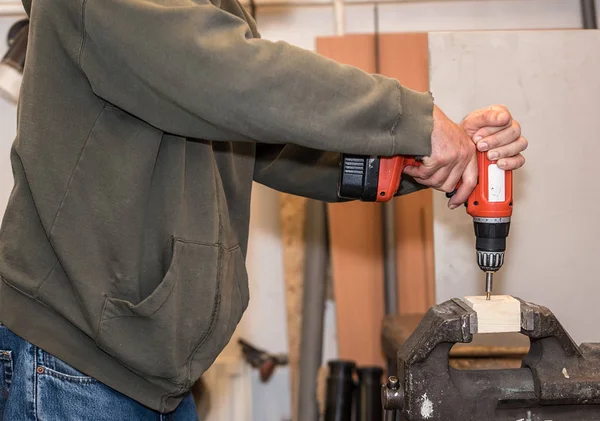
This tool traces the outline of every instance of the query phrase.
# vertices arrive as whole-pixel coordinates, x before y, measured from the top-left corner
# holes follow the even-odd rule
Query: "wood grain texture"
[[[355,202],[328,205],[330,238],[332,250],[332,270],[334,282],[338,328],[338,345],[341,358],[354,360],[359,364],[384,365],[385,361],[380,339],[381,325],[384,314],[381,214],[382,207],[376,204]],[[432,199],[430,190],[396,199],[399,298],[401,314],[424,313],[434,302]],[[379,69],[382,74],[399,79],[405,86],[422,91],[428,91],[427,34],[384,34],[379,39]],[[342,37],[317,38],[317,52],[336,61],[358,67],[368,72],[376,72],[376,37],[372,35],[349,35]]]
[[[434,275],[432,191],[430,189],[401,197],[395,198],[398,278],[399,310],[400,314],[425,313],[435,302],[435,282]],[[406,87],[422,92],[429,91],[428,35],[424,33],[409,34],[382,34],[379,41],[380,61],[380,70],[382,74],[398,79]]]
[[[488,301],[485,296],[465,296],[463,301],[477,313],[477,333],[521,332],[521,316],[520,301],[508,295],[494,295]]]
[[[526,355],[522,355],[517,358],[513,358],[509,356],[505,357],[491,358],[451,358],[449,361],[449,366],[458,370],[487,370],[510,369],[517,369],[521,368],[523,359]]]
[[[302,326],[302,311],[305,241],[304,227],[306,212],[306,198],[280,193],[280,213],[282,232],[282,241],[284,264],[284,273],[286,293],[287,326],[289,349],[289,359],[292,406],[292,414],[297,414],[299,373],[300,345]]]
[[[381,321],[384,315],[383,282],[383,269],[381,265],[381,214],[377,205],[361,203],[331,204],[328,210],[330,221],[329,227],[332,249],[331,259],[333,275],[336,307],[339,357],[343,359],[350,359],[361,365],[384,365],[384,360],[380,344]]]
[[[381,262],[381,208],[375,204],[354,202],[350,203],[328,205],[328,209],[332,272],[337,316],[337,327],[339,358],[352,360],[361,365],[383,365],[385,361],[381,350],[379,336],[384,307],[383,292],[383,274]],[[318,38],[316,42],[317,52],[338,62],[355,66],[369,72],[375,72],[375,44],[373,35],[349,35],[342,37]]]
[[[327,37],[320,37],[316,39],[316,51],[320,54],[341,63],[354,66],[371,73],[375,72],[376,67],[375,56],[375,36],[368,34],[351,34],[351,35]]]

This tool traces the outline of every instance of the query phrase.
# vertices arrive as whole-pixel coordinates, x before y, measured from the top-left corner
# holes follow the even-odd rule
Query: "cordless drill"
[[[468,213],[473,219],[476,242],[476,253],[478,266],[486,275],[486,297],[490,301],[493,285],[493,276],[503,265],[513,206],[512,189],[512,171],[506,171],[499,168],[496,163],[489,160],[485,152],[477,152],[478,166],[478,183],[465,205]],[[338,191],[339,198],[372,202],[387,202],[398,194],[405,166],[419,166],[422,160],[418,157],[404,156],[385,157],[348,155],[342,154],[341,158]],[[456,191],[446,195],[450,198]]]

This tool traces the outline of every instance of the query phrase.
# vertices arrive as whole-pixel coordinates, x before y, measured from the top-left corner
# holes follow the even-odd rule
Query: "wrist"
[[[400,117],[392,132],[394,149],[391,155],[409,155],[428,156],[431,152],[431,136],[433,132],[435,107],[433,103],[433,98],[430,92],[420,92],[407,88],[403,86],[399,86],[400,91],[401,111]]]

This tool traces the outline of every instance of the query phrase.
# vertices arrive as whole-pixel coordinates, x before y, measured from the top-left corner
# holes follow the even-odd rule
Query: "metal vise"
[[[584,344],[577,346],[553,314],[546,308],[521,300],[521,333],[530,338],[530,348],[520,368],[492,370],[456,370],[449,365],[450,350],[456,343],[470,343],[477,332],[477,314],[461,300],[454,299],[433,307],[425,315],[409,338],[396,349],[398,377],[390,377],[382,389],[382,402],[386,410],[400,412],[406,421],[484,421],[488,420],[533,421],[575,421],[600,420],[600,344]],[[393,346],[398,327],[383,324],[384,347]]]

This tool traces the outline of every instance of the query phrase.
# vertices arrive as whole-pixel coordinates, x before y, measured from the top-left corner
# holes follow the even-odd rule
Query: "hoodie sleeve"
[[[347,201],[338,197],[338,186],[340,166],[340,154],[333,152],[324,152],[294,145],[271,145],[258,143],[257,148],[254,181],[279,191],[286,193],[305,197],[330,203]],[[397,196],[409,194],[426,188],[404,173]]]
[[[410,154],[426,155],[430,153],[433,101],[429,93],[415,92],[400,85],[397,80],[365,72],[282,42],[274,42],[254,37],[249,25],[244,19],[221,9],[207,0],[103,0],[83,2],[82,17],[84,35],[78,61],[94,92],[100,97],[165,132],[182,136],[215,140],[262,142],[268,144],[290,144],[324,151],[379,155]]]

